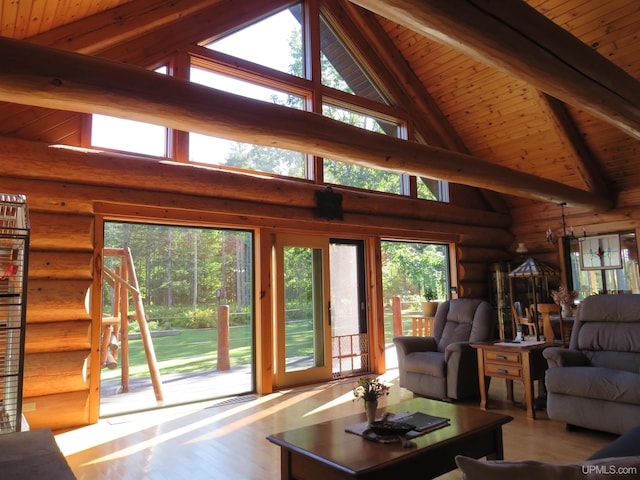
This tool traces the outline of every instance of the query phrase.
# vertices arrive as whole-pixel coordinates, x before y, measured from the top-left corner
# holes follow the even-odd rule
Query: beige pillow
[[[639,478],[640,472],[640,456],[634,457],[621,457],[600,459],[571,464],[559,465],[536,461],[486,461],[474,459],[458,455],[455,460],[463,475],[463,480],[604,480],[610,480],[617,476],[629,478]]]

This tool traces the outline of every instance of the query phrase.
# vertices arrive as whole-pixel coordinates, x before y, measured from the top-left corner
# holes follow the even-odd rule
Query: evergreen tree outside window
[[[324,159],[324,182],[390,193],[401,194],[403,190],[402,174],[364,167],[348,163],[336,161],[329,159]],[[322,106],[324,115],[363,129],[382,134],[387,134],[397,138],[401,127],[397,124],[353,111],[326,104]]]

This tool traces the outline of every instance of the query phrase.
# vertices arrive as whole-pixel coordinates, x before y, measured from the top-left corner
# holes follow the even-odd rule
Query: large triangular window
[[[368,77],[365,72],[339,39],[324,17],[320,15],[321,80],[323,85],[349,93],[381,103],[388,104],[389,102],[379,93],[378,89]]]
[[[343,21],[321,0],[303,9],[303,2],[277,10],[252,22],[248,11],[239,21],[243,25],[234,30],[225,22],[220,23],[221,32],[208,32],[210,36],[200,43],[186,46],[176,55],[176,62],[168,62],[169,68],[163,67],[165,72],[212,88],[262,101],[312,112],[373,132],[413,141],[420,136],[409,130],[411,123],[406,112],[396,106],[393,98],[387,98],[392,89],[376,84],[377,74],[366,65],[367,53],[350,51],[358,44],[349,40]],[[117,131],[112,119],[95,116],[92,137],[92,145],[172,158],[178,161],[193,162],[313,181],[323,183],[442,201],[448,201],[446,182],[427,178],[412,178],[405,174],[360,166],[351,163],[315,157],[308,152],[297,152],[239,142],[191,132],[173,132],[163,127],[122,123],[122,129]],[[123,144],[123,139],[132,137],[146,146]],[[182,68],[182,58],[189,58],[189,68]],[[134,128],[146,128],[132,135]],[[112,142],[101,133],[117,141]]]
[[[298,4],[268,17],[238,31],[206,45],[209,49],[239,58],[289,74],[304,77],[304,59],[302,13],[302,5]]]
[[[192,57],[189,80],[206,86],[245,97],[298,109],[306,109],[306,97],[289,89],[287,85],[273,86],[282,82],[267,82],[262,74],[252,74],[253,64],[296,77],[304,77],[304,56],[302,6],[297,4],[204,45],[207,49],[223,55],[212,54],[211,58]],[[307,156],[302,153],[276,148],[250,144],[189,132],[189,161],[211,164],[298,178],[305,178],[307,170]],[[236,68],[236,58],[245,61],[240,68]]]

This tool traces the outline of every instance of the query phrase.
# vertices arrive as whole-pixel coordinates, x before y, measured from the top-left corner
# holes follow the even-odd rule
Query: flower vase
[[[376,413],[378,405],[378,400],[377,399],[373,400],[364,400],[365,411],[367,420],[368,427],[375,421],[376,417]]]
[[[564,318],[571,317],[573,314],[571,306],[569,303],[562,303],[561,307],[562,311],[562,317]]]

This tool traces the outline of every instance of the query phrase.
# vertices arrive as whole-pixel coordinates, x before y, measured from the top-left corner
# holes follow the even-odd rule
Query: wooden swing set
[[[146,316],[131,252],[129,248],[104,248],[103,253],[104,258],[113,257],[120,260],[120,264],[112,270],[103,264],[103,278],[113,289],[113,301],[112,316],[102,315],[102,326],[101,366],[113,369],[117,366],[118,352],[118,341],[120,342],[121,358],[121,373],[122,392],[129,392],[129,338],[128,334],[129,312],[129,294],[131,294],[135,311],[135,318],[138,324],[156,400],[161,403],[163,400],[162,384]]]

